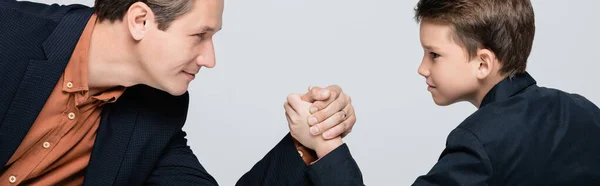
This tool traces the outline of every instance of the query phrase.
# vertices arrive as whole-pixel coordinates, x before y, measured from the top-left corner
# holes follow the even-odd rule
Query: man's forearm
[[[342,144],[331,151],[321,158],[316,162],[309,166],[307,173],[313,185],[315,186],[340,185],[364,185],[363,183],[362,174],[358,166],[355,161],[352,157],[349,150],[348,146],[346,144]]]
[[[320,159],[325,156],[329,153],[343,144],[341,137],[338,137],[330,140],[326,140],[318,143],[318,144],[314,150],[315,150],[318,158]]]

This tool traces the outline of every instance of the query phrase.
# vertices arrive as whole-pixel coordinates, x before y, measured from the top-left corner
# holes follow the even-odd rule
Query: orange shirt
[[[5,166],[6,170],[0,175],[0,185],[79,185],[83,183],[84,171],[88,164],[100,119],[101,112],[104,104],[115,102],[124,91],[125,87],[117,87],[103,92],[98,95],[88,95],[88,55],[92,32],[96,21],[95,13],[89,20],[61,77],[29,131],[15,152]]]

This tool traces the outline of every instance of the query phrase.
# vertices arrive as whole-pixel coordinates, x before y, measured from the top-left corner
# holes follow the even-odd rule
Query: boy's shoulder
[[[578,122],[569,118],[575,115],[595,119],[600,119],[600,109],[590,101],[579,94],[569,93],[558,89],[541,87],[534,85],[527,88],[521,92],[507,99],[491,103],[479,109],[463,121],[458,127],[471,131],[483,141],[481,142],[502,140],[509,136],[513,137],[528,136],[536,133],[545,132],[541,128],[553,127],[570,122]]]
[[[475,143],[481,147],[490,160],[494,171],[494,179],[501,182],[520,181],[525,177],[535,180],[562,175],[568,172],[569,168],[577,165],[595,165],[599,162],[597,157],[598,151],[590,150],[600,145],[600,137],[596,134],[600,133],[600,109],[591,102],[581,95],[569,93],[556,89],[540,87],[533,85],[515,95],[503,100],[490,103],[475,112],[461,123],[458,128],[468,131],[474,135],[477,141],[462,141],[458,143]],[[591,166],[589,170],[596,172],[597,168]],[[540,170],[533,175],[531,170]],[[455,136],[451,139],[462,139]]]

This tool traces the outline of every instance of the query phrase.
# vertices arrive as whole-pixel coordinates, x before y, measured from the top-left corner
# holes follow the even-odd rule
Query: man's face
[[[424,50],[424,56],[418,70],[419,74],[425,77],[428,89],[431,93],[434,101],[437,105],[444,106],[452,104],[456,102],[468,100],[472,99],[473,95],[477,89],[478,85],[476,74],[477,70],[476,63],[472,63],[465,48],[455,42],[453,38],[452,29],[450,26],[429,21],[423,20],[420,26],[420,40]]]
[[[146,32],[143,39],[138,43],[137,51],[140,58],[142,67],[146,74],[145,79],[141,81],[150,86],[167,92],[173,95],[182,95],[187,91],[189,84],[194,78],[202,66],[210,68],[215,67],[215,55],[212,36],[221,28],[223,8],[223,0],[194,0],[192,9],[185,14],[175,19],[167,29],[163,31],[158,29],[156,24]]]

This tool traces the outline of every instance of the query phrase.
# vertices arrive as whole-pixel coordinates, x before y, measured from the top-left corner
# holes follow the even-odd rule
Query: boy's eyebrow
[[[428,45],[423,45],[424,48],[430,50],[436,50],[439,48],[434,46]]]

